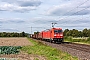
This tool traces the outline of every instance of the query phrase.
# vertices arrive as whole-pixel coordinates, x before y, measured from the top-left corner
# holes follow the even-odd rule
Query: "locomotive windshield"
[[[63,31],[61,30],[54,30],[54,33],[61,33]]]

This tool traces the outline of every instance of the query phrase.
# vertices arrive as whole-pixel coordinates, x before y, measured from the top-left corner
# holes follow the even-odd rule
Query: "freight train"
[[[63,33],[62,28],[53,28],[43,31],[40,32],[36,34],[33,34],[32,37],[33,38],[41,40],[50,41],[52,44],[52,42],[56,43],[59,42],[63,42],[64,38],[63,40]]]

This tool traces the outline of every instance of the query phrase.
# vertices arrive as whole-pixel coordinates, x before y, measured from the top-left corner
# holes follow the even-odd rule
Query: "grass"
[[[21,50],[25,51],[29,54],[33,54],[38,55],[45,56],[47,60],[79,60],[77,58],[70,55],[69,54],[56,49],[46,45],[40,42],[30,39],[28,40],[30,41],[35,45],[31,46],[27,46],[21,47],[23,48]],[[37,60],[39,59],[34,59]]]
[[[65,36],[64,39],[64,41],[73,42],[83,44],[90,44],[90,37],[86,39],[80,39],[82,38],[78,39],[73,39],[73,37],[69,36]]]

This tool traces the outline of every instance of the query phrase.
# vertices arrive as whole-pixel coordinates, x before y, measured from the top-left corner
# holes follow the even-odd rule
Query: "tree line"
[[[86,29],[84,29],[81,31],[79,31],[75,29],[69,30],[70,29],[65,29],[64,32],[64,36],[68,36],[79,37],[90,37],[90,29],[84,28]]]
[[[19,33],[15,32],[9,33],[11,32],[0,32],[0,37],[27,37],[28,34],[24,32]]]
[[[65,29],[64,32],[64,36],[68,36],[77,37],[90,37],[90,29],[84,28],[86,29],[84,29],[81,31],[80,31],[76,29],[68,30],[70,29]],[[0,37],[27,37],[28,35],[28,33],[23,32],[19,33],[15,32],[9,33],[11,32],[0,32]],[[35,31],[34,34],[36,34]],[[37,33],[39,33],[38,31]]]

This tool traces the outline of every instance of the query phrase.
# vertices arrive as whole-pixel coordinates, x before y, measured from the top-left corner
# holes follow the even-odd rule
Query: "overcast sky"
[[[63,29],[63,30],[68,28],[69,29],[74,29],[83,30],[85,28],[89,29],[90,27],[90,1],[88,0],[0,0],[0,32],[20,32],[24,31],[28,33],[31,33],[31,26],[32,28],[32,32],[36,31],[40,31],[51,28],[51,26],[52,24],[50,23],[55,23],[53,22],[58,23],[54,26],[56,27],[59,27]]]

